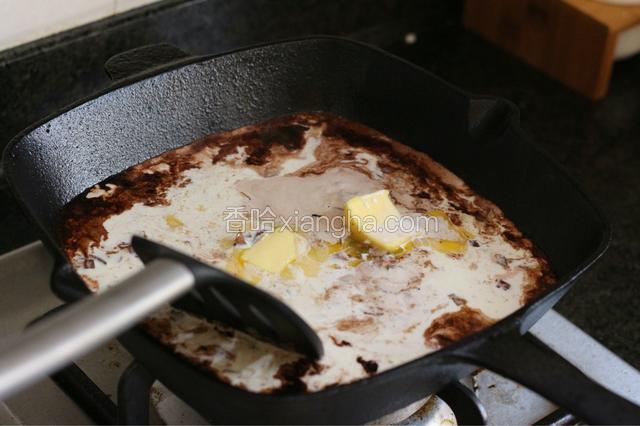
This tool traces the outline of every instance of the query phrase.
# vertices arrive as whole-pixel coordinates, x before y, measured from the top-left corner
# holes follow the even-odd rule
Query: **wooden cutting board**
[[[464,14],[465,27],[476,32],[580,93],[595,100],[605,96],[619,43],[623,37],[627,46],[640,35],[640,5],[616,5],[594,0],[466,0]]]

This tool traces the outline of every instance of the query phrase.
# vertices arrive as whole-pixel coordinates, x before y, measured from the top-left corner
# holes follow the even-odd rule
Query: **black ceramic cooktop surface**
[[[421,66],[473,93],[502,96],[515,102],[520,108],[523,127],[537,143],[570,171],[611,219],[615,231],[611,247],[605,256],[558,306],[559,311],[636,367],[640,369],[640,220],[640,56],[615,64],[609,95],[601,102],[593,103],[577,95],[528,66],[463,29],[460,24],[461,0],[380,1],[372,8],[372,2],[352,2],[304,0],[270,2],[255,0],[227,2],[220,0],[178,2],[168,0],[156,5],[20,48],[0,53],[0,147],[21,129],[61,107],[108,85],[108,80],[102,69],[103,62],[113,54],[136,46],[166,41],[193,53],[220,52],[244,45],[287,37],[318,33],[346,35],[376,44]],[[0,180],[0,254],[37,239],[34,229],[21,214],[5,183]],[[417,33],[417,43],[405,44],[403,36],[409,31]]]

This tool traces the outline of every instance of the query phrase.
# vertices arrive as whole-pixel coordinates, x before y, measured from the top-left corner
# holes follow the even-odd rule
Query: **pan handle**
[[[514,118],[517,120],[519,116],[519,109],[511,102],[501,98],[489,97],[482,97],[478,96],[470,99],[468,109],[468,132],[471,138],[478,143],[486,143],[499,137]]]
[[[541,395],[590,424],[640,424],[640,408],[597,383],[530,333],[523,336],[514,331],[508,334],[489,336],[488,340],[481,339],[468,345],[462,345],[454,351],[456,358],[464,362],[486,368],[516,381]]]
[[[121,80],[159,67],[166,66],[185,59],[191,57],[191,55],[172,45],[165,43],[156,44],[143,46],[122,52],[113,56],[106,61],[104,67],[106,72],[113,81]]]
[[[0,401],[32,383],[65,366],[74,359],[87,353],[101,344],[128,329],[160,307],[192,289],[195,284],[195,277],[188,267],[177,261],[163,258],[152,261],[140,272],[125,280],[120,284],[97,296],[89,297],[77,302],[60,312],[33,325],[14,340],[10,340],[0,348]]]

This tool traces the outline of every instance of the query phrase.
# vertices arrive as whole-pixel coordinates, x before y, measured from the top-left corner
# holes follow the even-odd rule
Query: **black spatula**
[[[189,268],[195,278],[194,288],[186,295],[172,304],[178,308],[192,312],[210,319],[219,321],[285,348],[291,349],[314,359],[320,358],[323,354],[323,348],[320,339],[310,326],[287,305],[254,285],[245,282],[219,269],[213,268],[186,255],[144,238],[133,236],[132,247],[146,265],[160,258],[176,260]]]
[[[289,307],[271,295],[220,270],[208,266],[184,254],[140,237],[133,237],[132,246],[146,265],[145,269],[97,296],[89,297],[32,326],[0,350],[0,396],[1,400],[41,378],[61,368],[71,361],[126,330],[165,304],[174,301],[177,306],[248,332],[284,348],[292,349],[315,360],[323,355],[323,349],[320,339],[310,326]]]

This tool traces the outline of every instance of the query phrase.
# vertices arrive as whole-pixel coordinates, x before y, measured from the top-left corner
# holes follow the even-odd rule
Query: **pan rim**
[[[565,291],[590,267],[603,256],[611,240],[611,226],[604,213],[589,197],[573,177],[553,158],[533,142],[524,132],[519,123],[519,113],[517,107],[507,100],[513,110],[507,127],[514,130],[521,139],[551,164],[560,177],[566,180],[592,211],[600,223],[601,227],[599,241],[592,253],[568,272],[559,277],[554,285],[535,299],[487,328],[463,338],[446,347],[383,371],[373,376],[365,377],[352,382],[324,388],[315,392],[284,394],[272,394],[258,393],[235,387],[220,380],[214,375],[206,372],[155,340],[153,342],[178,361],[197,371],[206,379],[226,386],[230,392],[237,392],[247,397],[264,399],[266,401],[288,401],[295,402],[301,399],[324,398],[371,385],[372,382],[384,382],[393,378],[401,369],[424,368],[424,364],[435,363],[450,356],[454,356],[455,350],[472,342],[482,340],[488,336],[502,334],[516,329],[523,334],[535,321],[528,324],[526,320],[527,314],[539,307],[554,294]],[[13,193],[22,209],[39,230],[43,228],[27,206],[12,180],[12,172],[11,157],[13,152],[30,133],[58,117],[89,102],[122,88],[164,73],[234,54],[261,48],[300,42],[319,41],[335,42],[357,46],[378,52],[437,80],[470,100],[479,98],[414,64],[382,49],[362,42],[342,37],[322,35],[312,35],[256,44],[215,54],[191,56],[162,65],[114,82],[103,89],[68,105],[27,127],[11,139],[5,147],[2,157],[2,165],[7,172],[5,176]],[[58,254],[58,261],[69,263],[63,256],[58,245],[45,237],[44,241],[48,248]],[[492,99],[502,99],[494,97],[485,97]],[[137,332],[143,332],[138,329],[133,329]]]

